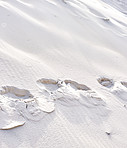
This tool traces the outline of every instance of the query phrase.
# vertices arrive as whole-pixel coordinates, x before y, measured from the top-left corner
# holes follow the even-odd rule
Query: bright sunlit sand
[[[127,59],[127,0],[35,0],[0,0],[0,148],[127,148]]]

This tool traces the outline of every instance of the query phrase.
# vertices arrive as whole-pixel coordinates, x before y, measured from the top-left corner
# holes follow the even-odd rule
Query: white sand
[[[127,0],[39,0],[0,0],[0,148],[127,148],[127,59]]]

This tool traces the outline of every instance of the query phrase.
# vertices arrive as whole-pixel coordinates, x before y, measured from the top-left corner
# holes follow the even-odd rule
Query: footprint
[[[79,90],[83,90],[87,91],[91,89],[90,88],[83,84],[80,84],[74,81],[70,80],[64,80],[64,82],[67,86],[68,84],[72,86],[70,87],[73,87],[76,91],[76,89]]]
[[[49,93],[45,95],[42,91],[42,94],[47,97],[47,100],[54,102],[56,110],[62,113],[70,122],[74,122],[79,123],[78,120],[80,121],[85,118],[89,118],[87,119],[94,122],[97,122],[97,119],[104,118],[104,119],[107,118],[110,111],[107,109],[106,104],[102,98],[94,91],[87,86],[83,84],[81,84],[75,81],[67,79],[63,80],[58,79],[60,80],[44,79],[44,78],[37,81],[39,88],[40,86],[42,90],[45,89]]]
[[[21,116],[20,115],[16,110],[15,108],[9,106],[8,103],[8,101],[7,103],[5,97],[2,103],[2,99],[0,102],[0,119],[1,117],[0,124],[0,130],[7,130],[15,128],[21,126],[23,126],[25,123],[26,122],[25,119]]]
[[[113,80],[108,78],[102,77],[103,78],[98,78],[97,80],[101,85],[105,87],[110,88],[114,86],[114,84]]]
[[[123,82],[125,81],[121,82],[122,85],[127,88],[127,82]]]
[[[92,90],[87,86],[83,84],[81,84],[75,81],[71,80],[56,80],[58,81],[51,79],[43,79],[45,78],[38,80],[37,82],[41,88],[41,89],[45,89],[49,93],[48,97],[52,100],[56,102],[56,104],[58,103],[62,105],[71,107],[73,106],[82,105],[90,107],[93,107],[101,105],[105,105],[104,101],[97,95],[97,93]]]
[[[50,113],[54,111],[55,107],[54,108],[54,103],[48,101],[44,98],[39,98],[32,95],[29,90],[23,89],[18,88],[13,86],[3,86],[1,91],[0,89],[0,107],[3,106],[2,109],[7,115],[8,116],[10,116],[10,119],[7,120],[10,120],[16,114],[18,114],[18,116],[21,116],[26,119],[31,120],[37,121],[43,118],[48,113]],[[12,126],[12,124],[10,125],[9,123],[9,126]],[[9,114],[11,113],[12,115]]]
[[[38,80],[37,79],[37,83],[40,87],[42,89],[49,91],[54,91],[58,89],[58,82],[52,79],[47,79],[43,78]]]
[[[35,121],[39,121],[40,120],[49,113],[53,112],[55,110],[54,103],[50,102],[49,103],[46,99],[40,98],[36,98],[32,100],[27,100],[23,102],[22,101],[18,101],[16,104],[16,108],[19,113],[26,119]]]
[[[108,90],[112,93],[118,98],[120,102],[125,103],[123,104],[127,103],[127,82],[121,81],[122,82],[117,81],[119,82],[115,81],[113,81],[113,80],[108,78],[102,77],[103,78],[98,78],[97,81],[103,86],[107,88],[108,88]]]
[[[76,90],[76,89],[79,90],[85,90],[86,91],[91,89],[86,86],[87,85],[77,83],[77,82],[70,80],[56,80],[58,81],[51,79],[47,79],[43,78],[38,80],[37,79],[37,84],[39,84],[39,86],[43,89],[47,90],[48,91],[56,91],[58,88],[63,87],[64,87],[64,86],[69,84],[70,86]]]
[[[20,89],[16,87],[12,86],[3,86],[1,91],[0,89],[0,94],[3,95],[13,96],[13,97],[18,99],[19,98],[25,98],[23,99],[33,98],[33,96],[28,90],[24,89]]]

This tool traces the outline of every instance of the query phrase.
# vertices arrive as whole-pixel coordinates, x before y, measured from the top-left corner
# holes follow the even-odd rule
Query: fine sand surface
[[[35,0],[0,0],[0,148],[127,148],[127,0]]]

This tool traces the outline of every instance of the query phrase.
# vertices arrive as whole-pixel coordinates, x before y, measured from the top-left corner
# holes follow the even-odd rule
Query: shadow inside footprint
[[[102,77],[103,78],[98,78],[97,81],[103,86],[109,88],[111,88],[114,84],[113,80],[108,78]]]
[[[127,88],[127,82],[121,82],[122,85]]]
[[[37,84],[43,89],[50,91],[54,91],[58,89],[58,84],[57,86],[58,83],[59,82],[52,79],[47,79],[43,78],[38,80],[37,79]]]
[[[15,99],[20,98],[26,99],[34,97],[33,96],[28,90],[24,89],[20,89],[16,87],[12,86],[3,86],[1,91],[0,92],[1,95],[7,95],[7,93],[9,97],[11,95],[12,96],[13,94],[13,98],[17,98]]]
[[[90,88],[83,84],[80,84],[74,81],[70,80],[64,80],[65,84],[68,85],[69,83],[70,86],[76,90],[83,90],[87,91],[91,89]]]

